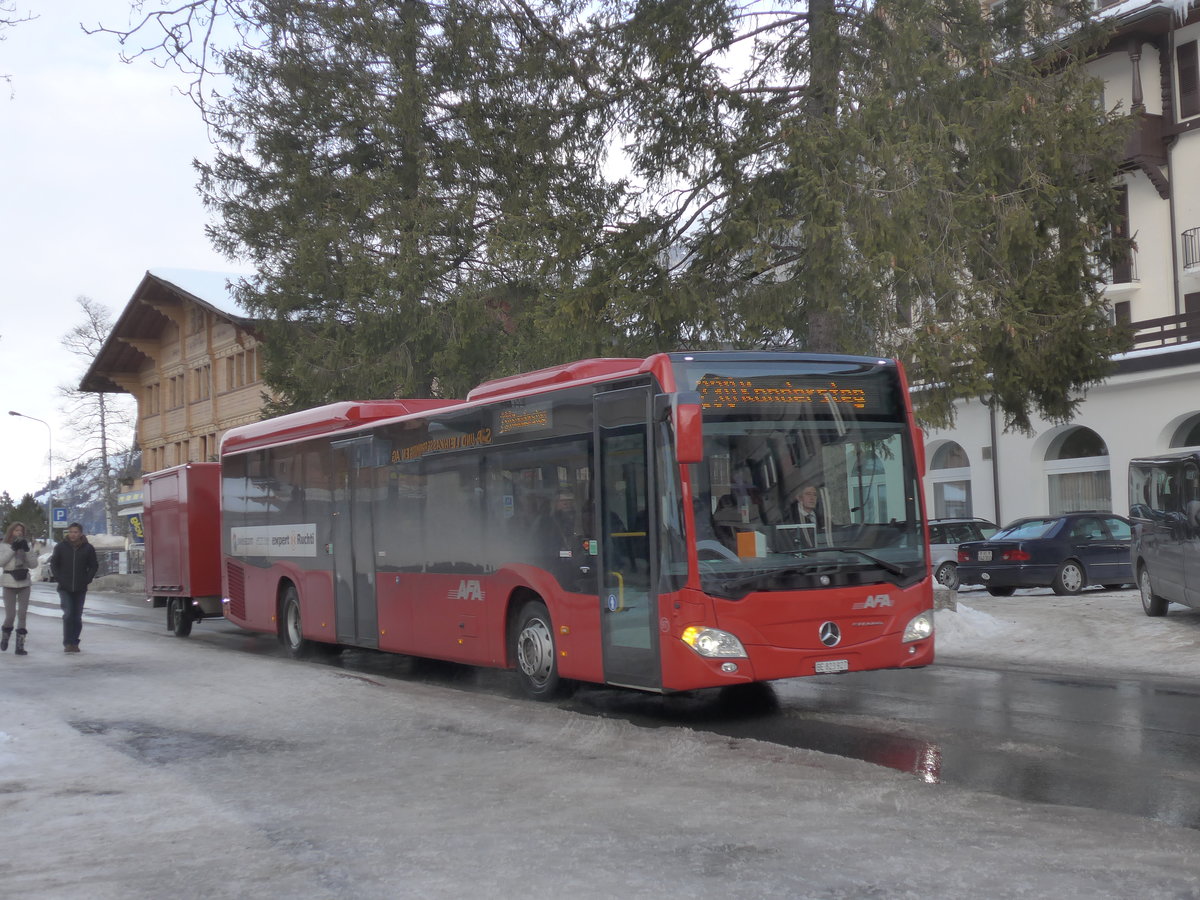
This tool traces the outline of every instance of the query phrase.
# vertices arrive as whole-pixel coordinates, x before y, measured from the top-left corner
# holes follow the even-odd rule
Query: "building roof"
[[[1120,0],[1097,9],[1096,15],[1099,19],[1113,23],[1119,34],[1142,31],[1149,33],[1164,33],[1175,25],[1186,23],[1191,15],[1200,10],[1200,0]]]
[[[246,276],[241,274],[166,268],[154,268],[147,271],[80,383],[80,390],[90,392],[130,392],[142,367],[152,357],[147,351],[151,343],[157,342],[166,326],[173,323],[182,329],[184,309],[189,305],[200,306],[211,313],[248,331],[254,331],[254,322],[235,301],[230,286]]]
[[[155,267],[147,270],[147,275],[171,285],[232,319],[244,319],[247,315],[234,298],[231,288],[240,280],[247,277],[245,274],[186,269]]]

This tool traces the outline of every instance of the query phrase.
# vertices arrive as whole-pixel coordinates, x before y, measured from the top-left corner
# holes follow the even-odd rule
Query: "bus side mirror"
[[[673,396],[673,416],[675,429],[676,453],[678,461],[683,464],[701,463],[704,458],[703,445],[702,408],[699,394],[694,392],[681,392]]]

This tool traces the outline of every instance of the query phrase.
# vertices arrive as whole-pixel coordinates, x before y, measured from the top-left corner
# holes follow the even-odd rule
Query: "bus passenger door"
[[[369,436],[332,443],[334,472],[332,532],[337,642],[368,648],[378,648],[378,627],[374,559],[374,537],[372,515],[373,440]]]
[[[652,408],[652,394],[649,387],[638,387],[596,394],[595,411],[598,483],[595,487],[595,525],[599,538],[599,592],[601,609],[604,674],[607,683],[649,689],[662,687],[658,640],[657,555],[656,527],[657,507],[655,503],[649,422]]]

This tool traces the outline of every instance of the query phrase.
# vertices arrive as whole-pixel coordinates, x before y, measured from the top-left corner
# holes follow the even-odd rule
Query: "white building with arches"
[[[1128,512],[1127,470],[1130,459],[1186,448],[1200,448],[1200,341],[1133,351],[1118,358],[1116,373],[1089,392],[1074,421],[1060,426],[1035,418],[1033,435],[1003,431],[1002,422],[983,401],[961,403],[954,429],[926,433],[926,503],[930,518],[977,516],[1003,524],[1022,516],[1090,509],[1110,510],[1125,516]]]
[[[1126,146],[1120,181],[1122,213],[1114,227],[1133,238],[1135,249],[1108,274],[1107,297],[1113,320],[1132,326],[1135,349],[1116,358],[1115,374],[1089,391],[1074,421],[1064,426],[1033,420],[1033,435],[1005,432],[984,401],[962,402],[954,429],[929,432],[926,437],[926,498],[929,517],[980,516],[1003,524],[1021,516],[1094,508],[1128,514],[1127,470],[1129,459],[1200,445],[1200,0],[1101,0],[1096,5],[1115,28],[1105,50],[1088,68],[1104,81],[1105,106],[1127,113],[1134,122]]]

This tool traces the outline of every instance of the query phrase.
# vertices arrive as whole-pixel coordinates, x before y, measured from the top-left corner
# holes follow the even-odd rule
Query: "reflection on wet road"
[[[861,673],[786,681],[768,687],[774,701],[757,698],[745,716],[712,714],[703,726],[722,734],[759,739],[861,759],[912,773],[923,781],[945,783],[1031,802],[1081,806],[1133,814],[1191,828],[1200,828],[1200,692],[1188,686],[1125,679],[1077,678],[934,665],[926,670]]]
[[[665,696],[586,686],[560,706],[583,714],[618,718],[649,728],[685,727],[856,758],[909,773],[923,781],[991,793],[1021,801],[1087,807],[1137,815],[1177,825],[1200,829],[1200,689],[1181,682],[1064,676],[935,665],[924,670],[857,673],[794,680],[732,690]],[[372,679],[434,683],[476,692],[515,695],[509,674],[354,649],[323,663]],[[89,595],[84,637],[87,641],[87,623],[132,628],[175,640],[165,629],[165,612],[131,598]],[[281,654],[272,636],[249,634],[221,620],[197,624],[190,640],[227,651]],[[51,586],[36,586],[32,612],[46,618],[35,627],[47,627],[59,611]]]

